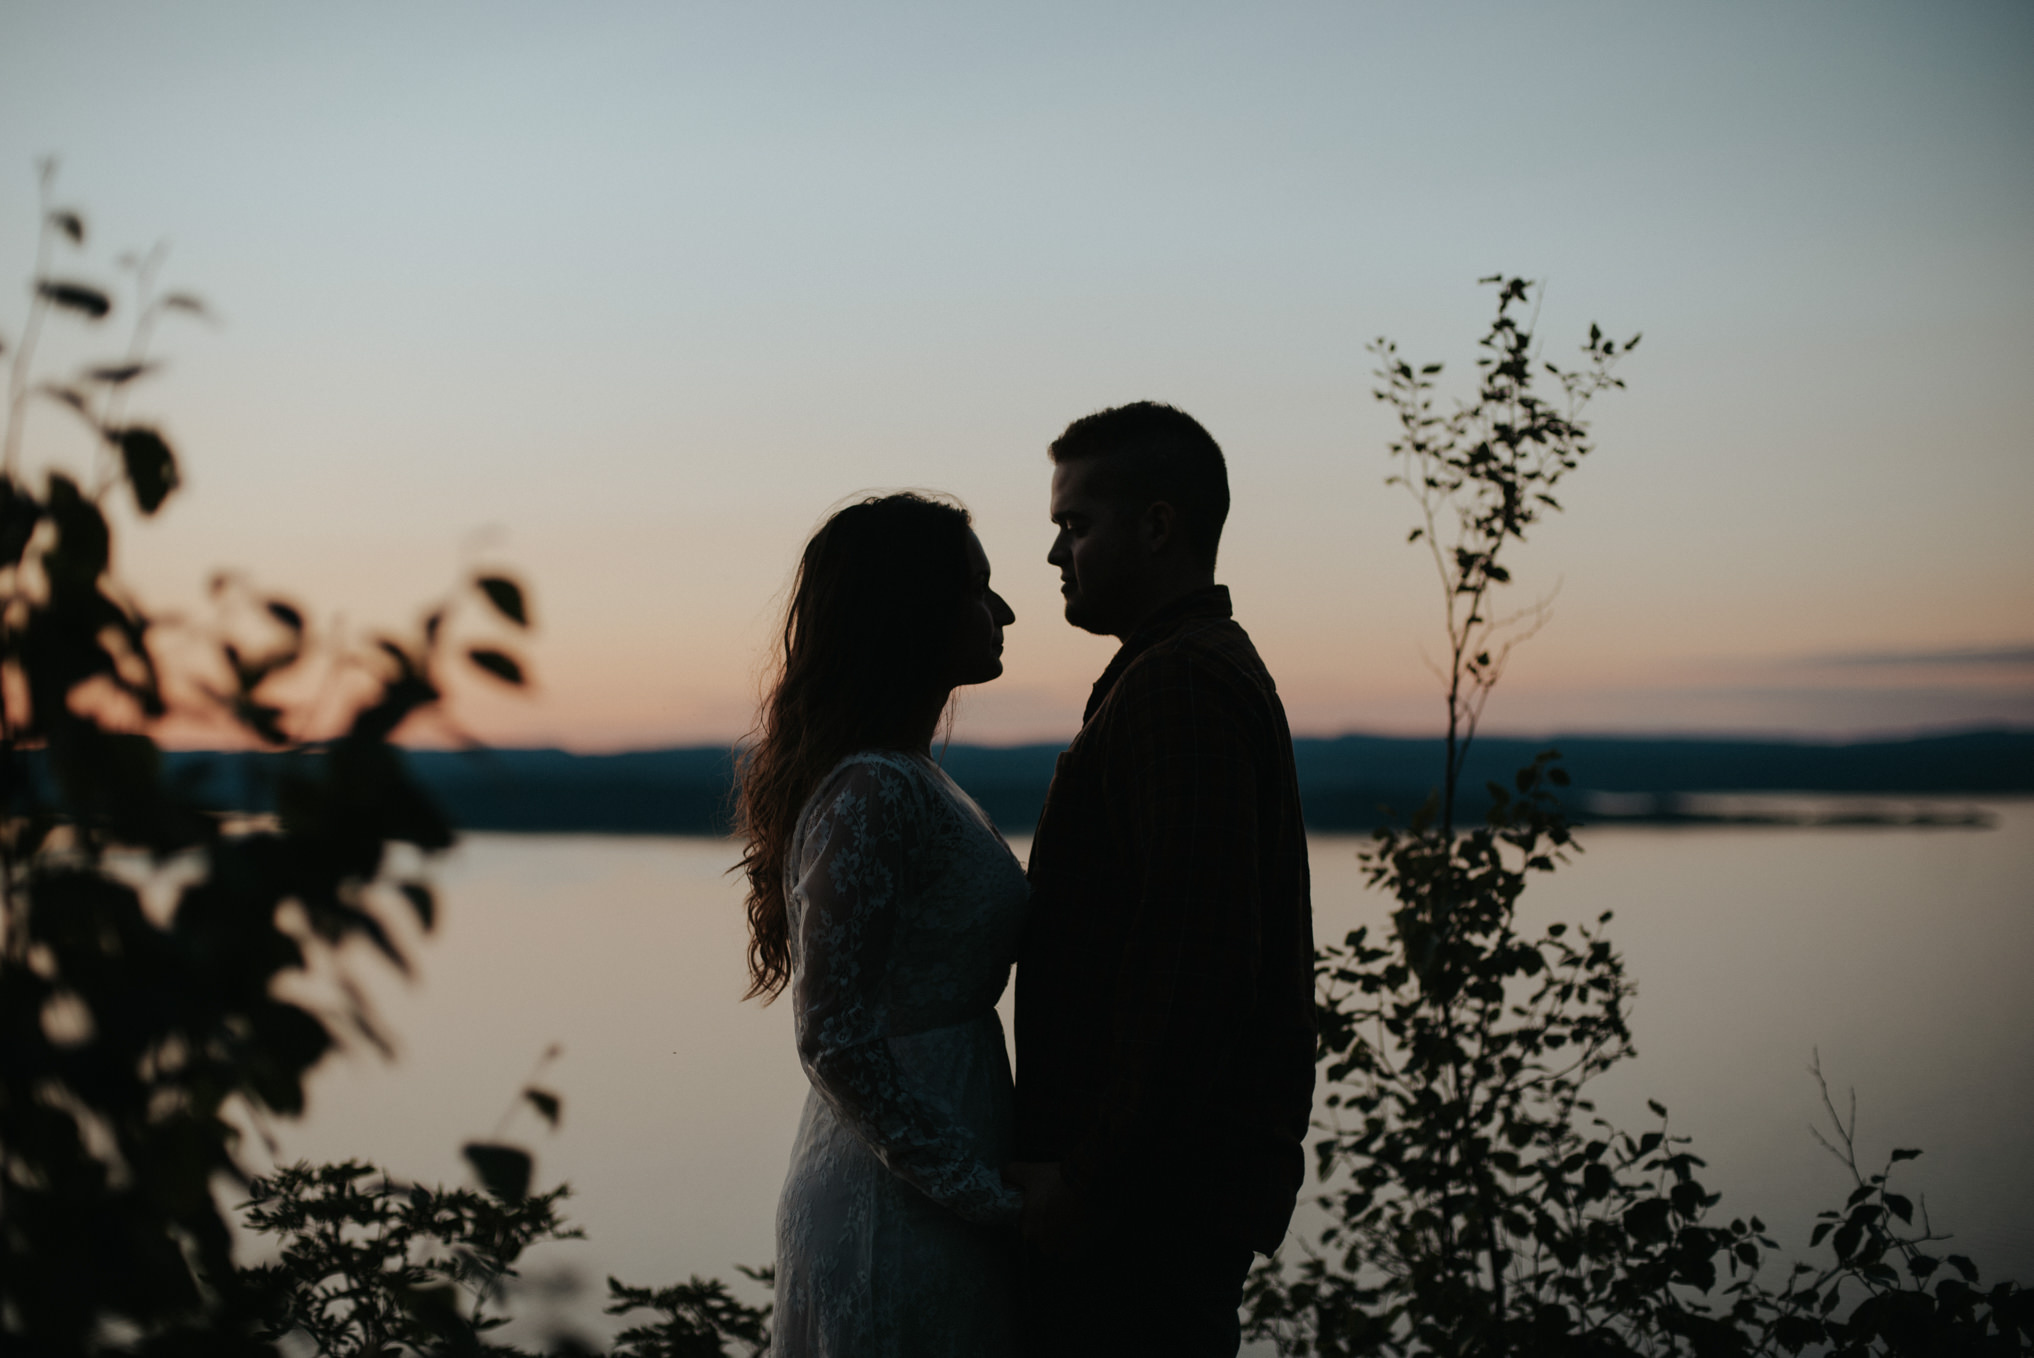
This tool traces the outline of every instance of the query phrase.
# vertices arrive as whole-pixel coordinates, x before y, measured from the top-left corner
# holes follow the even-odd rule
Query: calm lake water
[[[1850,1184],[1808,1132],[1821,1113],[1808,1065],[1816,1050],[1840,1100],[1856,1089],[1860,1146],[1874,1159],[1901,1145],[1926,1150],[1900,1177],[1990,1277],[2034,1278],[2034,802],[1995,804],[1992,830],[1603,828],[1585,834],[1586,854],[1527,893],[1527,923],[1617,913],[1611,931],[1640,987],[1633,1025],[1640,1056],[1597,1085],[1600,1109],[1617,1124],[1643,1129],[1646,1098],[1661,1100],[1707,1162],[1722,1217],[1759,1212],[1786,1247],[1804,1248],[1815,1210],[1839,1204]],[[441,869],[442,926],[416,947],[417,974],[406,984],[364,956],[354,960],[400,1050],[393,1064],[364,1051],[330,1061],[317,1075],[306,1120],[273,1129],[283,1159],[363,1157],[414,1180],[465,1182],[458,1144],[490,1136],[543,1051],[563,1045],[541,1082],[565,1097],[564,1124],[553,1134],[524,1109],[505,1131],[537,1151],[539,1183],[571,1182],[569,1213],[590,1238],[533,1253],[533,1270],[570,1270],[584,1286],[565,1310],[594,1332],[604,1276],[654,1285],[770,1260],[772,1213],[806,1086],[793,1056],[788,1007],[742,1004],[744,937],[730,843],[714,840],[473,835]],[[1364,888],[1355,857],[1362,839],[1324,836],[1310,841],[1320,937],[1383,920],[1385,903]]]

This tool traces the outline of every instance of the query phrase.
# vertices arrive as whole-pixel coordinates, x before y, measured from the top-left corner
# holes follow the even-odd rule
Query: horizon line
[[[1533,731],[1502,730],[1475,733],[1474,741],[1671,743],[1748,744],[1835,747],[1890,744],[1974,736],[2034,736],[2034,723],[1993,722],[1903,728],[1886,731],[1840,733],[1704,730],[1660,730],[1652,731],[1564,729]],[[675,751],[732,750],[742,743],[738,739],[654,741],[621,746],[579,747],[563,744],[491,744],[399,743],[403,749],[421,752],[481,752],[556,753],[592,758]],[[1294,732],[1294,742],[1355,739],[1412,742],[1444,740],[1445,732],[1422,733],[1384,730],[1348,729],[1332,733]],[[956,740],[939,744],[940,749],[1016,750],[1068,745],[1074,737],[1001,740]],[[178,746],[178,752],[219,752],[217,747]]]

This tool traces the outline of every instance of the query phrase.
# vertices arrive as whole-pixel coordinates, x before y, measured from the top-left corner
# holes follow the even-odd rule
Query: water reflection
[[[2034,1008],[2025,985],[2034,951],[2034,803],[1995,804],[1991,831],[1600,828],[1586,835],[1587,852],[1526,896],[1527,924],[1617,912],[1612,932],[1641,988],[1633,1027],[1640,1058],[1599,1083],[1599,1105],[1614,1122],[1644,1126],[1644,1099],[1661,1099],[1707,1161],[1726,1216],[1759,1211],[1787,1246],[1804,1244],[1814,1210],[1837,1203],[1849,1185],[1807,1133],[1819,1110],[1807,1063],[1816,1048],[1835,1086],[1858,1088],[1860,1143],[1880,1157],[1896,1145],[1926,1148],[1905,1181],[1990,1276],[2034,1277],[2034,1175],[2025,1158],[2026,1127],[2034,1124]],[[370,1157],[409,1177],[462,1181],[457,1144],[489,1130],[538,1053],[555,1040],[566,1048],[549,1079],[567,1098],[562,1130],[520,1127],[539,1152],[539,1180],[572,1182],[571,1213],[591,1239],[552,1251],[598,1291],[602,1276],[658,1284],[770,1258],[771,1214],[805,1087],[792,1054],[788,1009],[744,1005],[743,934],[730,844],[707,840],[474,836],[447,871],[442,933],[421,948],[418,981],[372,986],[402,1052],[393,1068],[365,1054],[329,1065],[315,1082],[309,1119],[277,1130],[284,1158]],[[1382,903],[1362,888],[1355,837],[1312,840],[1318,929],[1324,938],[1382,918]]]

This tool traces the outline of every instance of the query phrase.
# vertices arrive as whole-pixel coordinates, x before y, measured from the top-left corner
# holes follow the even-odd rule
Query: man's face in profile
[[[1086,631],[1121,637],[1136,623],[1147,561],[1137,516],[1124,503],[1099,492],[1096,461],[1084,458],[1057,465],[1052,475],[1050,513],[1058,532],[1046,559],[1060,571],[1066,621]]]

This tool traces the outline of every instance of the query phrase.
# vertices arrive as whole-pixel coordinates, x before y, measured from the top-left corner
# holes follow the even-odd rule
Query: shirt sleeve
[[[986,1164],[973,1152],[974,1139],[933,1091],[914,1081],[896,1046],[892,1016],[894,939],[915,882],[913,855],[922,845],[926,798],[905,772],[877,761],[856,761],[831,783],[809,827],[791,887],[803,899],[798,918],[799,967],[791,988],[799,1059],[813,1087],[888,1169],[941,1205],[977,1222],[1015,1222],[1022,1195],[1002,1182],[999,1167]]]
[[[1197,1119],[1206,1119],[1209,1085],[1225,1067],[1237,1030],[1254,1007],[1260,964],[1258,845],[1258,778],[1244,709],[1230,686],[1191,657],[1155,652],[1124,675],[1116,700],[1138,715],[1117,729],[1109,749],[1112,819],[1129,857],[1134,894],[1109,1028],[1110,1056],[1097,1119],[1065,1152],[1062,1173],[1081,1196],[1106,1204],[1137,1177],[1151,1150]]]

